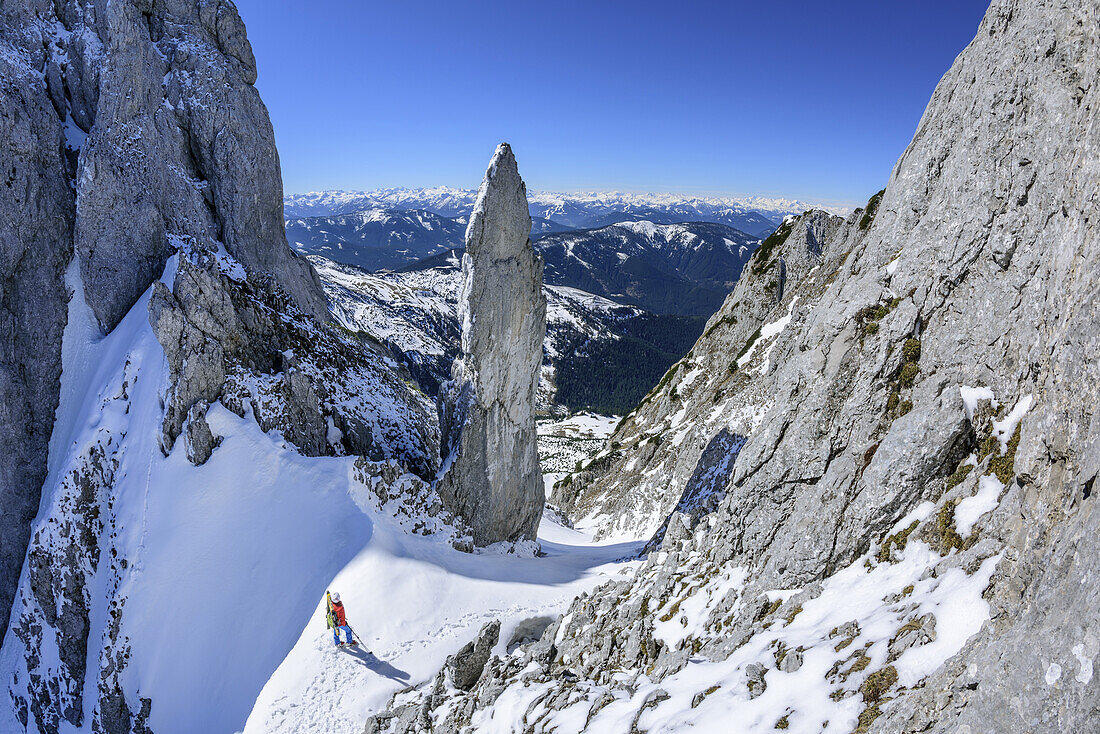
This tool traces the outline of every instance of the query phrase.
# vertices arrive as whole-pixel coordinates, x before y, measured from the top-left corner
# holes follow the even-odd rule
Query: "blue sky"
[[[564,191],[603,190],[785,196],[818,202],[861,203],[881,187],[912,135],[936,83],[975,33],[989,0],[803,2],[774,0],[712,2],[588,1],[541,2],[286,0],[237,0],[259,64],[258,87],[272,115],[287,193],[333,188],[368,189],[386,186],[477,186],[496,142],[511,142],[529,189]]]

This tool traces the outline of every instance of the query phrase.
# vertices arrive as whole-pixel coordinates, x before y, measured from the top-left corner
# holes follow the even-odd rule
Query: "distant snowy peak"
[[[709,244],[707,237],[716,234],[724,234],[721,230],[700,224],[659,224],[645,220],[616,223],[608,229],[622,231],[628,240],[643,241],[650,247],[666,249],[670,248],[688,250],[701,248]],[[724,233],[729,235],[721,237],[721,244],[729,253],[740,256],[745,255],[755,247],[756,241],[739,231],[734,230]]]
[[[335,190],[288,195],[284,197],[284,213],[287,218],[329,216],[370,209],[425,209],[446,217],[454,217],[469,213],[476,198],[476,190],[454,189],[447,187],[418,189],[390,188],[373,190],[368,192]]]
[[[750,197],[698,197],[670,194],[638,194],[619,192],[592,192],[564,193],[531,191],[528,195],[532,215],[574,228],[599,227],[625,220],[647,219],[664,223],[707,221],[722,223],[758,235],[768,234],[786,215],[799,214],[811,208],[822,208],[835,213],[847,213],[847,209],[784,198]],[[423,209],[448,217],[462,216],[468,213],[476,196],[476,190],[445,187],[419,189],[389,188],[365,192],[327,191],[289,195],[284,198],[285,215],[289,218],[331,215],[372,208]]]

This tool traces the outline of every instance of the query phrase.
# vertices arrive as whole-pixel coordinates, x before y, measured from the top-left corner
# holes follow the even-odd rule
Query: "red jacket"
[[[342,626],[346,625],[346,621],[345,610],[341,602],[333,602],[332,607],[332,612],[335,617],[337,626]]]

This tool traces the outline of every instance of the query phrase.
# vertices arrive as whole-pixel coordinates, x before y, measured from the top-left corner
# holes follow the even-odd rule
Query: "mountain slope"
[[[995,0],[973,41],[946,74],[884,192],[841,223],[810,213],[756,252],[743,279],[692,351],[586,467],[590,496],[602,495],[614,528],[636,523],[630,492],[680,471],[669,458],[680,435],[699,457],[669,515],[653,504],[651,525],[662,525],[643,569],[579,599],[524,652],[488,661],[475,685],[459,690],[446,666],[432,683],[402,695],[368,723],[367,732],[416,730],[416,722],[432,716],[437,731],[718,730],[735,719],[745,731],[972,732],[1092,731],[1100,724],[1092,673],[1100,631],[1095,478],[1100,469],[1100,427],[1093,412],[1100,362],[1090,358],[1098,343],[1100,234],[1097,230],[1097,85],[1100,35],[1096,2],[1041,3]]]
[[[303,254],[314,254],[369,270],[393,269],[438,253],[463,241],[466,223],[422,210],[370,209],[330,217],[291,219],[286,222],[287,239],[293,248]]]
[[[734,391],[733,387],[744,381],[749,359],[761,356],[781,331],[778,327],[791,313],[781,307],[809,274],[823,264],[822,243],[838,232],[843,220],[817,210],[784,225],[777,235],[766,240],[746,266],[745,273],[720,310],[708,320],[701,340],[617,427],[610,440],[620,448],[601,452],[590,469],[570,478],[568,485],[557,488],[552,501],[602,538],[648,538],[655,532],[687,490],[703,452],[723,429],[732,435],[749,436],[775,400],[757,390]],[[775,324],[766,334],[763,328],[768,322]]]
[[[575,287],[657,313],[707,317],[720,305],[737,280],[745,263],[758,242],[756,238],[723,225],[696,222],[663,226],[649,222],[624,222],[600,229],[547,235],[535,243],[546,262],[544,278],[549,283]]]
[[[255,88],[256,64],[236,8],[229,2],[151,4],[129,0],[108,3],[13,1],[0,6],[0,76],[4,81],[0,109],[0,158],[7,182],[0,190],[0,334],[6,346],[0,384],[5,411],[0,427],[0,630],[4,629],[47,469],[47,451],[58,403],[63,334],[76,278],[101,330],[110,332],[161,273],[169,257],[183,244],[210,252],[225,250],[252,274],[274,280],[298,308],[322,320],[328,313],[316,274],[286,246],[281,224],[282,186],[271,123]]]
[[[703,320],[654,315],[574,288],[546,285],[547,329],[538,401],[540,410],[553,413],[586,410],[621,413],[633,406],[667,367],[682,356],[701,327]],[[403,272],[373,274],[316,257],[312,259],[325,285],[338,322],[350,329],[365,332],[399,354],[425,393],[437,396],[441,384],[449,378],[451,365],[458,351],[459,324],[456,312],[461,276],[458,259],[450,252],[425,261]]]
[[[395,270],[442,253],[448,249],[464,247],[467,217],[446,217],[427,210],[391,208],[358,210],[344,214],[291,219],[286,222],[287,238],[292,247],[301,255],[319,255],[338,262],[370,270]],[[532,218],[532,236],[568,231],[569,227],[544,219]]]
[[[724,225],[694,222],[667,226],[644,221],[621,223],[599,229],[551,233],[535,239],[534,245],[545,261],[544,281],[551,284],[582,290],[658,314],[706,317],[715,311],[736,282],[758,239]],[[292,245],[303,255],[319,255],[333,261],[370,270],[387,269],[410,271],[446,264],[453,255],[447,250],[462,251],[465,224],[458,220],[440,218],[427,212],[371,210],[337,217],[291,220],[286,228]]]

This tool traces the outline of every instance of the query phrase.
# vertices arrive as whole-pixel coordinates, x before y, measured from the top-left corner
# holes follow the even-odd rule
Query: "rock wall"
[[[509,145],[501,144],[495,152],[481,187],[467,231],[459,314],[462,325],[462,355],[454,364],[451,383],[445,388],[443,426],[444,472],[438,490],[449,507],[470,524],[477,545],[535,538],[545,497],[536,446],[535,401],[546,326],[546,302],[542,290],[542,262],[528,240],[531,224],[524,185]]]
[[[170,255],[182,245],[212,252],[224,248],[259,280],[277,284],[304,313],[327,320],[325,297],[312,267],[288,248],[283,231],[280,170],[270,120],[255,88],[256,64],[235,6],[226,0],[97,0],[93,2],[20,0],[0,5],[0,161],[5,183],[0,189],[0,381],[4,414],[0,418],[0,500],[5,508],[0,535],[0,631],[4,627],[46,471],[47,447],[58,399],[62,336],[67,316],[66,267],[76,253],[85,298],[104,331],[110,331],[162,271]]]
[[[707,322],[702,339],[617,426],[606,447],[579,471],[566,477],[555,486],[550,500],[574,520],[594,523],[597,539],[650,537],[675,506],[687,487],[706,448],[721,431],[749,435],[769,402],[769,397],[756,390],[742,390],[756,366],[748,361],[763,354],[774,336],[760,335],[766,323],[786,317],[778,306],[789,301],[783,295],[794,290],[823,259],[822,246],[842,225],[842,219],[822,211],[811,211],[787,221],[761,244],[721,309]],[[759,355],[753,346],[760,340]]]
[[[0,185],[0,507],[0,638],[5,630],[46,470],[46,456],[59,394],[62,333],[66,324],[68,293],[63,278],[71,254],[74,195],[68,184],[73,172],[64,154],[61,125],[38,76],[41,59],[12,43],[8,11],[0,7],[0,170],[3,179]]]
[[[490,660],[472,691],[411,692],[367,727],[402,732],[402,708],[419,705],[438,718],[436,731],[469,731],[485,720],[530,731],[668,730],[736,719],[748,730],[891,732],[1090,732],[1100,725],[1092,672],[1100,637],[1095,541],[1100,525],[1093,485],[1100,468],[1100,424],[1096,416],[1100,334],[1100,235],[1098,229],[1100,6],[1093,0],[1058,2],[994,0],[974,39],[945,76],[884,191],[825,236],[816,262],[801,275],[790,268],[766,316],[735,295],[656,396],[683,411],[664,431],[663,441],[692,440],[695,466],[683,471],[636,441],[606,470],[593,469],[584,496],[613,512],[612,522],[637,527],[631,493],[658,482],[725,465],[702,451],[724,430],[744,433],[721,499],[709,514],[673,512],[659,545],[632,579],[608,583],[574,605],[521,655]],[[767,255],[759,253],[738,290],[772,287]],[[684,492],[654,499],[651,523]],[[672,410],[642,406],[631,422]]]

